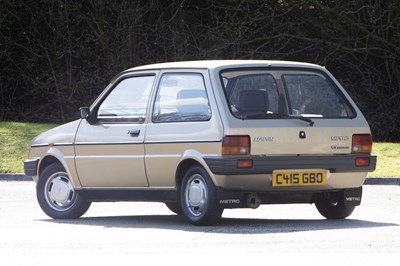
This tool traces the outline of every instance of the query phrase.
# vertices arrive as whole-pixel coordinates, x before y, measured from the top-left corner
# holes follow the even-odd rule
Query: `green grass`
[[[9,122],[0,122],[0,174],[8,174],[23,173],[23,162],[28,156],[28,152],[31,142],[34,137],[47,130],[58,125],[53,124],[39,124],[31,123]]]
[[[0,174],[8,174],[23,173],[23,162],[27,157],[31,141],[34,137],[47,130],[58,125],[55,124],[38,124],[30,123],[8,122],[0,122]],[[373,153],[378,155],[377,169],[368,175],[370,177],[400,177],[400,143],[373,143]]]
[[[372,153],[378,155],[377,162],[377,166],[375,171],[368,174],[369,177],[400,177],[400,143],[374,143]]]

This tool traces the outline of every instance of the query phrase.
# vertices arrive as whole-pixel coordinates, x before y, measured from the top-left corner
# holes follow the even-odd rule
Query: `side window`
[[[283,75],[283,79],[286,86],[292,115],[303,115],[329,117],[348,117],[349,115],[347,111],[348,109],[345,102],[334,85],[325,78],[319,75],[313,74],[292,74],[288,75]]]
[[[211,112],[205,87],[203,77],[201,74],[183,73],[172,73],[170,74],[164,74],[161,79],[156,98],[153,114],[153,122],[157,123],[162,122],[172,122],[195,121],[208,121],[211,117]]]
[[[148,101],[155,77],[153,76],[141,76],[139,77],[133,77],[124,79],[118,83],[101,104],[98,109],[98,120],[102,122],[123,122],[144,123]]]

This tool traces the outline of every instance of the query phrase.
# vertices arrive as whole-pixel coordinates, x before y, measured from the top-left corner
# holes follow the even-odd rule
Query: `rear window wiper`
[[[311,119],[307,117],[299,116],[289,116],[288,114],[288,117],[298,119],[309,123],[309,125],[311,128],[314,124],[314,121]]]
[[[275,118],[294,119],[298,119],[309,123],[310,127],[314,125],[314,121],[311,119],[307,117],[299,116],[291,116],[286,114],[272,113],[267,113],[263,114],[259,113],[261,114],[256,114],[246,115],[246,118],[260,119],[267,118]]]

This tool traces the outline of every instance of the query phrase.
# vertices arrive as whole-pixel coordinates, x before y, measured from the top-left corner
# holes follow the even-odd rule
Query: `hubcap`
[[[57,211],[65,211],[71,208],[75,202],[76,198],[76,194],[74,189],[69,179],[67,174],[63,172],[58,172],[49,177],[46,183],[45,188],[45,198],[49,206],[53,209]]]
[[[191,176],[188,181],[186,186],[185,193],[185,198],[186,206],[190,213],[195,216],[200,216],[204,211],[205,207],[207,203],[208,196],[206,184],[204,178],[200,175],[196,174]]]
[[[61,178],[57,179],[54,179],[52,183],[52,188],[51,186],[50,194],[51,198],[58,202],[64,203],[68,201],[67,200],[69,195],[69,188],[68,183],[64,182]]]
[[[333,208],[334,207],[338,206],[339,203],[337,202],[330,202],[330,204]]]

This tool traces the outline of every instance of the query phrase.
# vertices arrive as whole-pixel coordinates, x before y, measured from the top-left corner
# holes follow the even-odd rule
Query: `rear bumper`
[[[286,169],[326,169],[333,173],[366,172],[375,171],[377,158],[376,155],[360,154],[358,155],[350,154],[348,155],[313,156],[252,156],[234,157],[212,156],[204,157],[205,161],[213,174],[218,175],[238,175],[261,174],[272,174],[273,170]],[[252,168],[238,168],[237,163],[242,160],[252,160]],[[370,162],[368,166],[356,166],[355,162],[357,158],[368,158]]]
[[[25,160],[24,163],[24,171],[26,176],[36,176],[37,174],[37,170],[39,159],[34,159],[32,160]]]

